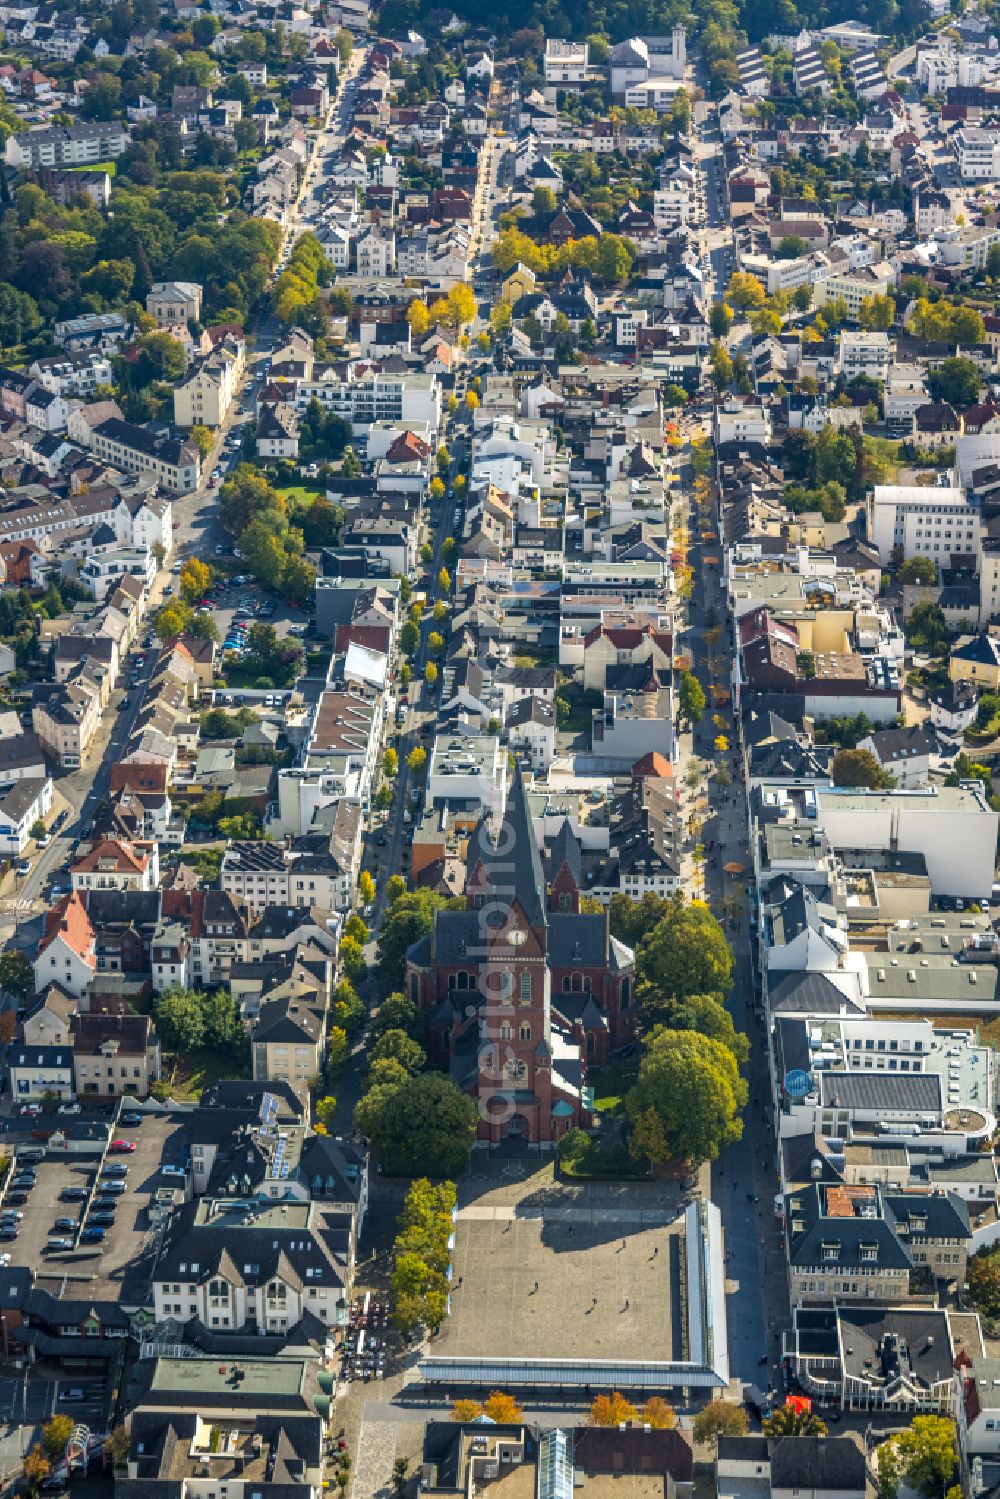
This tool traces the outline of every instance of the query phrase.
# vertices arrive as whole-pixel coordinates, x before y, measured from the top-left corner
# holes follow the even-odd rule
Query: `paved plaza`
[[[443,1357],[487,1357],[615,1360],[678,1360],[686,1356],[683,1308],[683,1217],[678,1189],[672,1183],[557,1183],[548,1164],[540,1170],[525,1167],[522,1181],[508,1166],[463,1181],[456,1231],[451,1315],[432,1351]]]

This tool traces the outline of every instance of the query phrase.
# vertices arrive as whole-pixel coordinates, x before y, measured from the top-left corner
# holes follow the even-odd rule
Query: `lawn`
[[[115,177],[117,168],[116,161],[111,160],[80,166],[72,166],[67,169],[71,171],[102,171],[107,173],[111,178]]]
[[[285,499],[290,509],[294,508],[296,504],[301,505],[309,505],[317,496],[325,493],[325,485],[314,482],[309,485],[301,484],[289,486],[282,486],[279,492]]]
[[[170,1083],[172,1096],[178,1101],[197,1101],[206,1087],[217,1081],[238,1076],[239,1068],[232,1058],[208,1049],[198,1049],[188,1054],[174,1056],[172,1068],[165,1079]]]
[[[594,1107],[597,1114],[610,1116],[621,1115],[623,1108],[623,1098],[636,1079],[635,1071],[620,1066],[613,1066],[606,1068],[593,1069],[588,1075],[588,1081],[594,1092]]]
[[[576,1161],[559,1162],[559,1170],[564,1176],[576,1179],[651,1180],[651,1173],[638,1162],[631,1159],[624,1145],[616,1144],[602,1146],[594,1143],[582,1158]]]
[[[563,722],[558,724],[561,731],[573,733],[587,733],[591,732],[593,710],[602,704],[601,693],[594,691],[585,691],[578,682],[569,682],[558,687],[556,695],[557,713],[560,700],[565,703],[567,711]]]

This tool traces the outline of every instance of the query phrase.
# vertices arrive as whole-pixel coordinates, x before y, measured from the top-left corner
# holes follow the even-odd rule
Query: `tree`
[[[950,1417],[931,1415],[915,1416],[909,1428],[901,1433],[894,1442],[898,1458],[901,1482],[908,1488],[916,1489],[928,1499],[942,1499],[953,1481],[957,1465],[957,1452],[954,1422]]]
[[[938,571],[936,563],[929,557],[918,555],[906,560],[899,569],[898,575],[899,581],[903,584],[911,584],[932,587],[936,585],[938,578]]]
[[[554,213],[557,206],[555,194],[549,186],[539,185],[534,188],[532,196],[532,213],[537,214]]]
[[[427,751],[421,746],[415,746],[407,756],[407,766],[412,775],[416,778],[422,777],[427,763]]]
[[[410,303],[406,313],[412,336],[416,339],[424,337],[430,329],[430,318],[427,304],[423,299],[417,298]]]
[[[718,1436],[739,1436],[747,1434],[749,1430],[749,1418],[746,1410],[740,1406],[721,1400],[713,1399],[695,1415],[692,1428],[693,1441],[698,1445],[707,1445],[714,1442]]]
[[[747,1062],[749,1055],[749,1041],[745,1034],[736,1031],[732,1017],[725,1008],[720,996],[702,994],[669,1000],[655,1012],[667,1028],[675,1030],[694,1030],[726,1045],[741,1066]]]
[[[335,1097],[328,1095],[317,1101],[315,1105],[314,1112],[316,1120],[324,1126],[328,1132],[333,1127],[337,1106]]]
[[[434,686],[438,679],[438,669],[434,662],[428,661],[425,666],[424,675],[425,683],[430,687]]]
[[[104,1451],[111,1461],[113,1469],[122,1467],[128,1455],[131,1444],[130,1433],[123,1423],[114,1428],[105,1440]]]
[[[0,954],[0,990],[18,1000],[23,1001],[33,989],[34,973],[33,967],[26,954],[18,949],[8,948]]]
[[[73,1418],[67,1415],[56,1414],[42,1427],[42,1446],[47,1456],[53,1460],[61,1459],[75,1424]]]
[[[368,1054],[370,1062],[393,1060],[399,1062],[406,1072],[412,1075],[422,1071],[426,1061],[426,1054],[421,1046],[403,1029],[384,1029],[369,1047]]]
[[[801,236],[793,235],[781,237],[774,251],[775,259],[781,260],[799,258],[808,253],[809,245]]]
[[[734,366],[733,361],[725,347],[721,342],[717,342],[710,347],[709,358],[711,370],[711,378],[718,391],[722,391],[732,385],[734,377]]]
[[[358,879],[358,889],[361,900],[364,905],[371,905],[375,898],[376,888],[374,880],[369,871],[362,870]]]
[[[810,1410],[792,1405],[785,1405],[777,1409],[763,1421],[763,1431],[769,1437],[827,1436],[827,1428],[824,1422]]]
[[[154,625],[154,631],[158,639],[162,641],[171,639],[185,632],[192,621],[192,613],[190,607],[185,605],[179,599],[158,611]]]
[[[361,982],[367,974],[367,965],[361,944],[354,938],[350,936],[344,936],[341,940],[339,946],[339,956],[342,968],[349,980],[354,984]]]
[[[695,1162],[716,1158],[724,1146],[738,1140],[743,1133],[740,1112],[747,1100],[747,1088],[732,1052],[721,1043],[692,1031],[661,1030],[651,1036],[645,1047],[637,1081],[625,1098],[626,1115],[633,1121],[651,1108],[658,1114],[672,1158]]]
[[[629,1156],[636,1161],[646,1160],[652,1167],[663,1164],[670,1158],[670,1149],[664,1128],[659,1116],[654,1108],[650,1107],[638,1114],[633,1121],[628,1143]]]
[[[438,577],[438,585],[439,593],[446,595],[450,592],[451,584],[450,574],[446,568],[442,567],[439,572]]]
[[[37,303],[28,292],[19,290],[7,282],[0,282],[0,342],[4,349],[13,349],[25,342],[41,326],[42,318]]]
[[[679,710],[682,717],[693,723],[699,722],[705,710],[706,704],[705,693],[698,680],[690,671],[686,670],[680,674],[678,693]]]
[[[183,564],[178,581],[181,596],[188,605],[196,605],[205,595],[213,582],[213,571],[208,565],[196,557],[191,557]]]
[[[879,294],[875,294],[862,300],[859,311],[859,321],[864,329],[879,331],[887,331],[892,326],[895,316],[895,302],[891,297]]]
[[[419,644],[420,634],[417,625],[411,620],[407,620],[402,626],[400,632],[400,649],[406,656],[413,656]]]
[[[733,955],[720,926],[706,905],[698,901],[686,902],[680,894],[668,898],[656,923],[640,942],[637,952],[638,988],[643,1003],[656,1007],[693,996],[724,995],[732,988]]]
[[[523,1409],[515,1397],[506,1392],[495,1390],[489,1394],[483,1406],[483,1413],[491,1420],[497,1424],[516,1424],[522,1421],[524,1416]]]
[[[369,941],[370,933],[368,926],[358,912],[353,911],[347,919],[344,929],[344,934],[352,937],[363,946]]]
[[[409,891],[399,876],[392,876],[386,889],[389,905],[379,933],[377,945],[377,961],[380,980],[388,990],[401,990],[405,979],[405,952],[410,945],[429,933],[432,928],[434,911],[448,905],[447,898],[429,890]]]
[[[713,338],[720,341],[724,339],[732,325],[733,319],[733,312],[731,307],[723,301],[715,301],[710,310],[710,328]]]
[[[875,790],[886,789],[895,784],[894,778],[884,771],[879,761],[871,751],[859,749],[840,749],[834,757],[831,768],[831,773],[834,785],[841,787],[855,787]]]
[[[646,1400],[639,1415],[642,1423],[656,1429],[673,1429],[677,1423],[676,1414],[670,1405],[659,1396],[653,1396]]]
[[[970,1297],[977,1310],[983,1315],[992,1319],[1000,1316],[1000,1249],[993,1248],[985,1250],[974,1256],[968,1262],[967,1284]]]
[[[909,644],[916,649],[925,651],[933,655],[944,651],[952,637],[940,605],[926,600],[914,606],[905,625],[905,632]]]
[[[766,300],[766,289],[757,277],[743,272],[735,271],[731,277],[725,298],[729,305],[738,310],[745,311],[752,307],[761,307]]]
[[[29,1487],[30,1492],[37,1493],[41,1484],[51,1475],[52,1465],[40,1444],[35,1444],[23,1458],[23,1473]]]
[[[971,360],[961,356],[952,356],[935,365],[931,365],[928,372],[928,388],[934,402],[945,402],[960,408],[974,404],[978,398],[982,380],[978,366]]]
[[[341,475],[346,478],[356,478],[362,475],[362,465],[352,446],[347,446],[344,450],[341,461]]]
[[[625,1397],[616,1391],[608,1395],[598,1395],[593,1402],[587,1420],[589,1425],[604,1427],[616,1427],[622,1424],[636,1421],[638,1417],[638,1409]]]
[[[409,1458],[401,1457],[394,1460],[391,1477],[391,1488],[394,1499],[404,1499],[408,1480]]]
[[[215,440],[211,431],[208,427],[197,422],[191,429],[189,435],[196,445],[202,464],[206,461],[212,450]]]
[[[365,1008],[350,980],[345,978],[339,982],[334,991],[331,1015],[335,1025],[343,1029],[350,1036],[355,1035],[360,1029],[365,1017]]]
[[[385,776],[391,779],[397,775],[399,763],[398,758],[398,753],[394,747],[390,746],[384,751],[382,769]]]
[[[374,803],[376,810],[382,812],[386,812],[391,808],[393,800],[393,794],[388,782],[383,782],[376,793]]]
[[[355,1127],[368,1139],[383,1169],[394,1175],[424,1172],[432,1176],[455,1176],[465,1168],[475,1137],[478,1119],[476,1103],[442,1073],[429,1072],[415,1075],[397,1084],[372,1087],[357,1104],[354,1115]]]
[[[452,1419],[457,1422],[467,1424],[477,1420],[482,1413],[482,1407],[477,1401],[470,1399],[458,1399],[453,1403],[451,1415]]]
[[[191,1053],[203,1043],[205,1036],[204,1004],[205,996],[199,991],[185,989],[181,986],[172,986],[163,991],[155,1002],[155,1014],[157,1030],[161,1040],[169,1050]]]

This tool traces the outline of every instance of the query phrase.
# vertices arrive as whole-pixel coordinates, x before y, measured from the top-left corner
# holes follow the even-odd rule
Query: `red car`
[[[136,1148],[135,1143],[129,1140],[121,1139],[113,1139],[110,1144],[109,1151],[113,1153],[133,1153]]]

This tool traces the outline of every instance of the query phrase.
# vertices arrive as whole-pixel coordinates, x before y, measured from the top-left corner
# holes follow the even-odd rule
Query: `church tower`
[[[480,1016],[479,1057],[479,1095],[483,1119],[482,1134],[494,1139],[513,1134],[535,1141],[551,1138],[551,1002],[545,882],[521,768],[516,769],[503,818],[495,839],[482,821],[470,846],[466,895],[470,908],[479,911],[482,952],[478,984],[484,1000]]]

